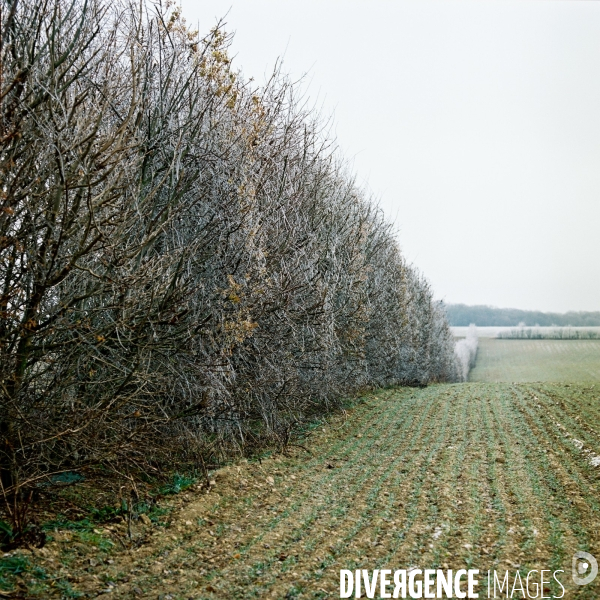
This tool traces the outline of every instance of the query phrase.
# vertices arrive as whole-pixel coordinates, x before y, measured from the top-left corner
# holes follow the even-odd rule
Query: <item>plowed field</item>
[[[575,586],[570,578],[572,553],[581,550],[600,556],[600,451],[600,392],[589,385],[471,383],[385,391],[370,395],[345,414],[336,416],[313,432],[305,444],[310,454],[297,448],[291,456],[276,455],[261,462],[233,465],[216,473],[211,490],[180,493],[169,526],[134,524],[134,533],[147,538],[136,550],[81,545],[76,532],[59,532],[37,561],[43,568],[68,582],[70,593],[110,593],[112,597],[141,598],[339,598],[340,569],[476,568],[484,572],[488,569],[525,575],[532,569],[565,570],[559,578],[567,590],[564,598],[600,598],[600,580],[586,586]],[[546,588],[545,597],[560,596],[562,589],[555,583]],[[112,530],[98,531],[108,540],[115,540]],[[484,580],[479,597],[488,597]],[[44,594],[62,595],[48,586]]]

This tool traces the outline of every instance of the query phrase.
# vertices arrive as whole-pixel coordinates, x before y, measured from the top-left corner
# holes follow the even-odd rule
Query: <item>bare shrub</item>
[[[312,410],[327,410],[340,396],[365,387],[452,380],[456,377],[452,340],[445,318],[426,281],[403,260],[391,228],[376,205],[349,176],[323,126],[290,82],[277,71],[263,89],[255,88],[232,69],[227,53],[229,38],[218,26],[203,40],[187,28],[177,8],[79,0],[13,1],[2,4],[1,72],[0,225],[0,480],[6,497],[56,472],[101,462],[137,469],[153,468],[166,460],[197,461],[204,455],[231,452],[266,436],[287,445],[294,427]]]
[[[471,324],[468,330],[466,338],[459,340],[455,346],[455,353],[459,378],[459,381],[467,381],[470,370],[475,366],[478,347],[477,329],[475,325]]]

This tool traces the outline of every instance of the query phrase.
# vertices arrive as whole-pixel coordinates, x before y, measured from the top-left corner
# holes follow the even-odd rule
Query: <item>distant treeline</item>
[[[546,327],[556,326],[560,327],[570,326],[575,327],[600,326],[600,312],[578,312],[556,313],[546,313],[538,311],[529,311],[507,308],[498,308],[482,305],[470,306],[463,304],[448,304],[446,308],[448,319],[451,326],[467,326],[474,324],[481,327],[492,326],[498,327],[503,326],[509,327],[523,325],[529,327],[539,326]]]

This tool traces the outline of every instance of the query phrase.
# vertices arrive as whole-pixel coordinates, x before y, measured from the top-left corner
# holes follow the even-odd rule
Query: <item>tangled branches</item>
[[[297,97],[295,87],[277,72],[263,89],[254,88],[232,69],[227,53],[229,39],[218,26],[205,39],[190,31],[175,9],[98,0],[2,0],[0,117],[0,481],[5,495],[34,484],[50,474],[100,462],[145,467],[169,455],[188,460],[209,447],[229,451],[260,435],[288,440],[290,429],[312,407],[326,407],[339,396],[365,387],[456,379],[452,338],[447,323],[426,282],[401,258],[395,238],[380,211],[347,174],[319,122]]]

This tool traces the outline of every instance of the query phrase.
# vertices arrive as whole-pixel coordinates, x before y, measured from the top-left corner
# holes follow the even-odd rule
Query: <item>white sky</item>
[[[303,87],[327,116],[333,114],[338,143],[361,180],[375,193],[389,218],[395,222],[405,256],[427,275],[437,296],[449,301],[551,311],[600,310],[600,1],[518,1],[284,0],[181,0],[185,19],[205,34],[226,12],[226,30],[236,34],[233,43],[234,65],[261,83],[279,57],[284,57],[284,71],[296,79],[307,73]]]

